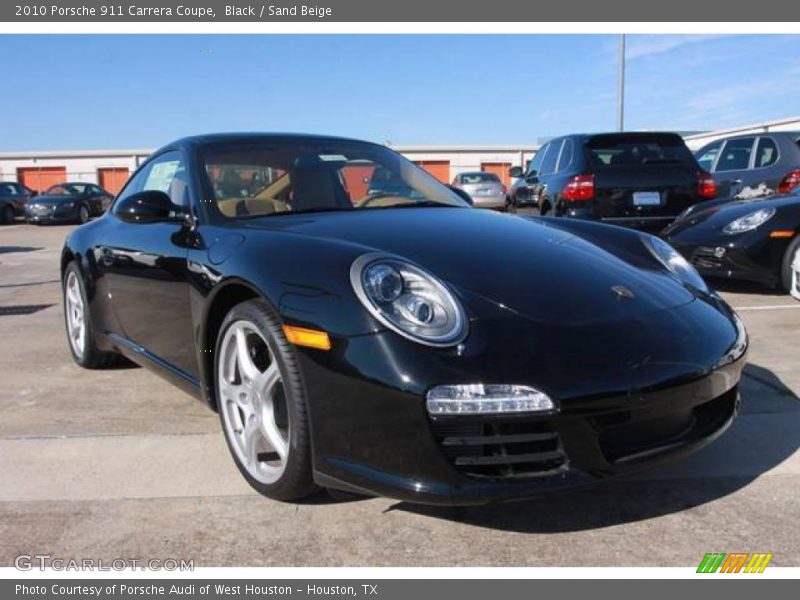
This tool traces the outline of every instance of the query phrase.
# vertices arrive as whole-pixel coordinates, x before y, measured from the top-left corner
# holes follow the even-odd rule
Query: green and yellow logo
[[[706,553],[695,572],[699,573],[763,573],[773,557],[773,553]]]

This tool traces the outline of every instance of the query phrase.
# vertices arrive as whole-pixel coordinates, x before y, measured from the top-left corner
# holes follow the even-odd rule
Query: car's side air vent
[[[471,419],[467,420],[444,419],[432,423],[433,434],[444,455],[457,470],[469,476],[484,478],[511,478],[544,477],[560,474],[567,470],[568,461],[558,435],[547,424],[536,422],[496,422]]]

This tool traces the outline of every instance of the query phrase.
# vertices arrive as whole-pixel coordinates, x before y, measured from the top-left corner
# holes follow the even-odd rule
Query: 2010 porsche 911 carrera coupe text
[[[670,245],[648,234],[588,221],[518,217],[473,209],[460,196],[394,152],[375,144],[335,138],[270,134],[231,134],[186,138],[159,150],[133,175],[106,215],[71,232],[62,253],[66,329],[73,358],[83,367],[98,368],[123,356],[152,370],[217,409],[232,457],[246,480],[261,493],[284,501],[303,497],[321,486],[435,504],[474,504],[525,496],[642,469],[697,449],[721,434],[734,419],[748,339],[740,320]]]

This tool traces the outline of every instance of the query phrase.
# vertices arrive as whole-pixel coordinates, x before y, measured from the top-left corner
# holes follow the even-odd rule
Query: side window
[[[141,191],[160,191],[169,195],[173,203],[179,206],[188,207],[189,203],[188,194],[188,178],[182,158],[179,152],[175,151],[166,153],[154,160],[151,164]]]
[[[743,170],[749,168],[751,154],[755,139],[751,137],[732,140],[728,140],[725,144],[723,148],[716,167],[717,172],[737,170]]]
[[[116,214],[116,208],[119,204],[119,201],[142,190],[143,183],[148,173],[150,166],[147,165],[136,173],[127,183],[118,195],[114,204],[114,211]]]
[[[565,139],[561,150],[560,157],[557,168],[557,172],[561,172],[567,169],[570,165],[572,161],[573,157],[573,141],[570,139]]]
[[[526,172],[526,176],[534,172],[538,173],[540,170],[542,161],[547,150],[550,144],[547,144],[539,149],[529,163]]]
[[[554,172],[562,143],[563,142],[560,141],[556,142],[551,142],[541,164],[541,170],[539,171],[540,175],[546,175]]]
[[[769,166],[777,162],[778,158],[778,149],[773,139],[768,137],[759,138],[754,165],[755,168],[761,168]]]
[[[13,185],[9,184],[0,183],[0,196],[6,196],[15,195],[15,191]]]
[[[723,143],[722,141],[717,141],[703,149],[697,157],[697,161],[702,169],[710,173],[714,167],[714,165]]]

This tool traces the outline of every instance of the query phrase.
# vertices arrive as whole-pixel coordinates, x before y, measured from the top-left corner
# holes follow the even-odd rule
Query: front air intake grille
[[[470,419],[444,419],[432,423],[433,434],[444,455],[457,470],[466,475],[479,478],[521,478],[544,477],[560,474],[567,470],[568,461],[559,437],[545,422],[495,422]]]
[[[706,269],[720,269],[723,265],[723,259],[716,256],[715,253],[715,248],[707,247],[698,247],[694,253],[691,260],[692,265],[697,268]]]

